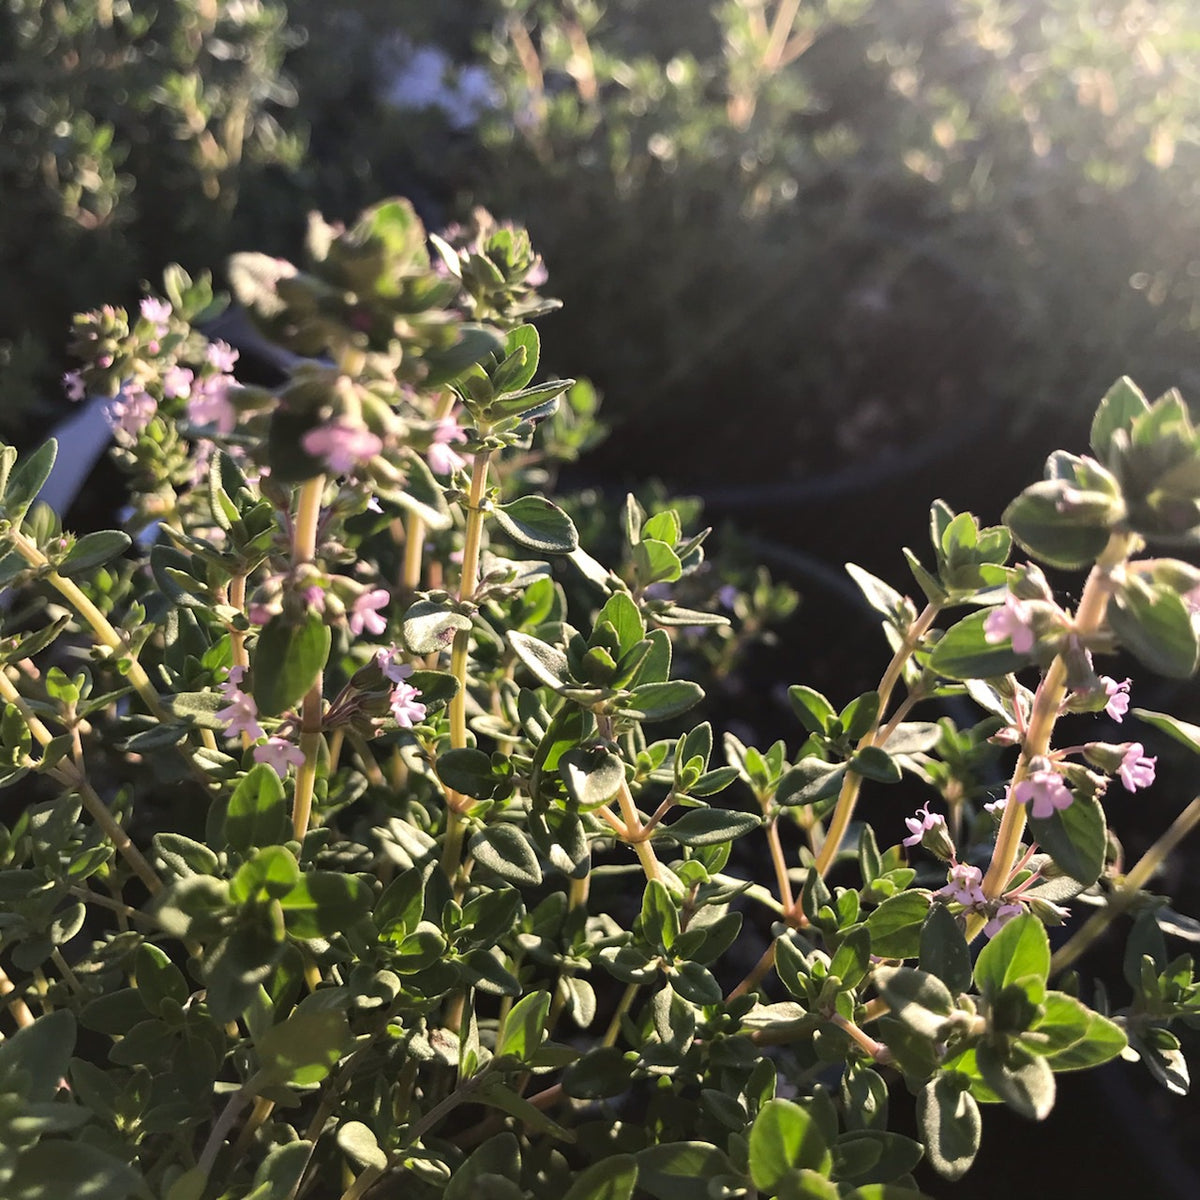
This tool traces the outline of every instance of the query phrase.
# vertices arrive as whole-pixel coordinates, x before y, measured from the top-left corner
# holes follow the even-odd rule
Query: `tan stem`
[[[7,1007],[19,1027],[28,1027],[34,1023],[35,1017],[23,999],[19,997],[15,997],[7,1002]],[[6,972],[0,966],[0,999],[9,995],[15,991],[15,987]]]
[[[771,820],[767,827],[767,837],[777,881],[781,903],[785,912],[791,912],[795,905],[791,884],[778,830],[778,820]]]
[[[1028,775],[1032,759],[1048,755],[1052,734],[1067,692],[1067,667],[1060,654],[1055,658],[1037,691],[1022,748],[1008,790],[1008,796],[990,863],[982,884],[983,893],[990,901],[1003,895],[1017,859],[1026,822],[1025,806],[1013,801],[1013,789]],[[1074,635],[1084,638],[1096,632],[1103,624],[1115,571],[1123,564],[1133,544],[1132,534],[1114,533],[1088,577],[1072,625]],[[985,919],[974,913],[968,923],[968,937],[976,936]]]
[[[483,507],[491,453],[482,450],[474,460],[467,508],[465,538],[459,592],[460,601],[473,600],[478,580],[478,570],[484,518]],[[453,641],[451,659],[451,671],[458,683],[458,691],[449,706],[451,745],[454,749],[464,748],[467,743],[466,711],[467,671],[470,630],[457,630]],[[446,795],[451,813],[461,813],[470,807],[471,799],[450,789]]]
[[[61,576],[57,571],[49,570],[42,577],[60,593],[91,628],[98,642],[116,655],[128,653],[128,645],[104,614],[71,579]],[[126,677],[150,712],[161,721],[169,721],[169,715],[162,707],[157,692],[145,671],[131,655]],[[15,549],[31,565],[44,570],[49,564],[44,554],[18,530],[10,530],[9,536]]]
[[[1109,898],[1105,907],[1094,912],[1069,940],[1057,949],[1051,958],[1051,972],[1056,973],[1065,969],[1083,953],[1131,903],[1170,854],[1200,822],[1200,797],[1196,797],[1124,877],[1119,886]]]
[[[321,740],[322,706],[322,673],[318,672],[316,679],[302,701],[299,747],[305,759],[297,770],[293,802],[293,836],[301,842],[309,829]],[[325,480],[322,474],[304,482],[301,488],[293,534],[292,559],[294,566],[314,561],[321,503]]]
[[[886,710],[893,689],[902,676],[905,665],[940,611],[940,606],[930,603],[916,619],[895,651],[878,688],[880,698],[879,713],[872,727],[858,742],[858,750],[881,743],[879,721]],[[827,873],[844,837],[853,815],[862,779],[857,772],[847,768],[828,831],[817,855],[814,870],[822,877]]]

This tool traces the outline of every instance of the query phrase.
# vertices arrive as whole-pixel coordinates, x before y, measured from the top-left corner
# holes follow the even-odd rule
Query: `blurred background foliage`
[[[103,301],[127,301],[170,260],[218,269],[232,247],[294,253],[309,208],[345,218],[388,193],[412,194],[433,224],[467,216],[475,203],[527,223],[566,305],[545,327],[548,363],[596,380],[609,421],[638,433],[595,453],[596,474],[666,472],[678,486],[785,481],[865,459],[903,458],[921,427],[1017,435],[1033,420],[1078,418],[1117,374],[1200,392],[1199,9],[1187,0],[451,0],[183,0],[155,5],[133,0],[0,0],[0,422],[11,437],[31,408],[56,403],[70,313]],[[414,101],[414,71],[449,98],[441,106]],[[688,446],[663,464],[663,440]]]

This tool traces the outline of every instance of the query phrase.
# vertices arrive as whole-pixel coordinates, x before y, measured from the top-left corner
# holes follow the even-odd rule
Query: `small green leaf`
[[[1107,609],[1108,621],[1120,644],[1152,670],[1170,678],[1188,678],[1195,672],[1200,651],[1200,646],[1189,610],[1177,592],[1163,585],[1153,585],[1131,578],[1111,596]]]
[[[556,690],[568,686],[571,682],[567,658],[560,650],[531,636],[511,630],[507,635],[510,645],[522,663],[540,682]]]
[[[681,715],[693,707],[704,698],[704,692],[697,684],[686,680],[674,680],[660,683],[646,683],[634,688],[623,704],[623,710],[633,715],[639,720],[652,722],[669,719]]]
[[[917,890],[907,890],[887,899],[869,914],[866,922],[871,934],[872,953],[883,958],[915,958],[919,955],[921,932],[930,908],[929,893]]]
[[[1031,1032],[1038,1035],[1023,1042],[1027,1049],[1046,1058],[1055,1072],[1089,1068],[1107,1062],[1123,1052],[1128,1043],[1125,1032],[1111,1020],[1089,1009],[1078,1000],[1061,992],[1048,991],[1043,1001],[1044,1014],[1033,1025]]]
[[[1065,569],[1083,568],[1094,563],[1108,543],[1110,527],[1117,514],[1117,500],[1100,493],[1082,493],[1086,497],[1096,496],[1094,504],[1085,504],[1072,511],[1063,504],[1065,495],[1073,486],[1062,480],[1046,479],[1025,489],[1004,511],[1003,520],[1018,543],[1027,551],[1048,564]]]
[[[774,800],[776,804],[788,807],[812,803],[837,794],[841,787],[846,768],[846,764],[830,763],[809,754],[783,775],[775,791]]]
[[[89,533],[80,537],[57,568],[60,575],[70,577],[87,572],[125,552],[131,544],[131,539],[124,532],[109,530]]]
[[[1055,1083],[1053,1071],[1047,1060],[1036,1056],[1018,1045],[1012,1047],[1006,1060],[990,1044],[983,1042],[976,1049],[976,1062],[983,1080],[1010,1108],[1029,1119],[1043,1120],[1053,1108],[1055,1097]]]
[[[592,1164],[577,1175],[562,1200],[631,1200],[638,1177],[638,1167],[636,1159],[626,1153],[608,1157]]]
[[[1031,834],[1065,874],[1086,888],[1096,881],[1103,870],[1107,845],[1107,830],[1103,806],[1093,797],[1077,794],[1068,808],[1056,810],[1047,818],[1029,818]]]
[[[827,728],[831,719],[836,715],[836,711],[830,702],[820,693],[811,688],[801,685],[793,685],[787,691],[794,712],[801,723],[809,733],[823,734]]]
[[[880,710],[880,694],[876,691],[870,691],[859,696],[845,707],[839,717],[845,737],[852,741],[857,741],[874,727]]]
[[[590,748],[576,747],[562,755],[558,768],[572,802],[585,811],[590,811],[609,801],[620,789],[626,778],[623,759],[600,746]]]
[[[5,1200],[62,1200],[66,1197],[77,1197],[81,1200],[124,1200],[145,1187],[134,1168],[88,1142],[45,1139],[16,1155],[16,1169],[4,1185]]]
[[[476,862],[508,882],[530,886],[542,883],[542,872],[538,858],[526,834],[516,826],[504,821],[489,826],[471,839],[469,849]]]
[[[345,1122],[338,1127],[336,1135],[337,1146],[360,1168],[371,1167],[384,1170],[388,1162],[387,1154],[382,1150],[374,1133],[369,1127],[360,1121],[351,1120]]]
[[[929,658],[929,667],[938,674],[948,679],[961,680],[994,678],[1018,671],[1031,662],[1029,655],[1016,654],[1007,642],[991,644],[986,639],[983,627],[989,611],[983,610],[971,614],[948,629],[936,644]]]
[[[866,746],[851,757],[849,767],[867,779],[883,783],[893,783],[901,780],[901,769],[889,752],[877,746]]]
[[[332,1008],[305,1011],[297,1011],[281,1023],[270,1027],[256,1042],[260,1075],[270,1082],[302,1086],[318,1083],[325,1078],[351,1044],[351,1035],[344,1012]]]
[[[971,961],[969,947],[957,920],[944,904],[932,904],[929,909],[920,936],[920,967],[943,981],[953,995],[967,990],[971,980]]]
[[[482,800],[491,798],[499,781],[493,771],[490,756],[482,751],[471,747],[463,747],[442,752],[437,758],[435,766],[438,776],[446,786],[460,794]]]
[[[296,885],[279,898],[288,931],[296,938],[325,938],[348,932],[369,912],[373,897],[371,890],[358,876],[331,871],[307,871]]]
[[[411,605],[405,614],[402,624],[402,637],[405,645],[412,654],[425,655],[449,649],[457,632],[471,630],[471,619],[451,606],[449,601],[420,600]]]
[[[547,991],[538,991],[525,996],[512,1007],[504,1021],[503,1028],[497,1040],[495,1054],[497,1058],[512,1057],[524,1062],[532,1056],[544,1040],[551,998]]]
[[[715,1146],[701,1141],[685,1141],[655,1145],[639,1151],[636,1156],[639,1171],[637,1186],[658,1200],[697,1200],[697,1181],[733,1173],[733,1167],[727,1155]]]
[[[805,1168],[828,1174],[833,1162],[829,1148],[812,1116],[801,1105],[785,1099],[772,1099],[761,1108],[750,1131],[749,1144],[749,1163],[751,1176],[755,1186],[769,1194],[774,1194],[788,1174],[795,1168]]]
[[[544,497],[535,495],[525,495],[507,504],[496,506],[491,513],[496,522],[513,541],[522,546],[546,554],[567,554],[578,548],[578,536],[573,523],[566,513]]]
[[[897,591],[889,585],[853,563],[846,563],[845,568],[857,585],[870,606],[890,619],[905,611],[906,603],[905,598]]]
[[[919,1036],[935,1040],[940,1038],[946,1026],[946,1020],[954,1010],[954,1000],[949,990],[941,980],[928,972],[909,968],[877,967],[875,979],[881,994],[895,1016]]]
[[[19,1028],[0,1043],[0,1078],[12,1079],[19,1072],[24,1078],[20,1091],[25,1101],[38,1103],[51,1101],[58,1090],[59,1081],[65,1076],[76,1039],[76,1025],[74,1017],[64,1008],[38,1017],[32,1024]]]
[[[1114,434],[1119,431],[1131,431],[1135,420],[1149,410],[1149,405],[1144,395],[1132,380],[1123,376],[1107,392],[1096,411],[1091,428],[1090,444],[1097,458],[1108,463]]]
[[[1141,720],[1176,740],[1194,753],[1200,754],[1200,726],[1184,721],[1165,713],[1160,713],[1135,707],[1131,712]]]
[[[231,849],[245,853],[254,848],[275,845],[282,842],[290,829],[283,783],[274,769],[264,762],[254,766],[238,784],[230,797],[223,825],[223,833],[226,845]]]
[[[1032,976],[1044,982],[1048,977],[1050,966],[1050,952],[1048,936],[1042,923],[1032,914],[1026,914],[1009,921],[981,950],[974,967],[974,980],[985,996],[995,996],[1007,985]]]
[[[925,1085],[917,1100],[917,1116],[921,1135],[930,1165],[943,1178],[956,1181],[965,1174],[976,1157],[981,1139],[982,1123],[977,1103],[968,1090],[958,1084],[962,1076],[939,1074]]]
[[[19,525],[24,519],[28,510],[49,477],[57,455],[57,443],[52,437],[31,453],[21,458],[9,475],[3,497],[3,512],[7,519],[15,525]]]
[[[281,615],[272,618],[260,634],[253,656],[253,694],[260,714],[271,716],[279,714],[299,701],[316,681],[327,660],[331,642],[331,631],[318,614],[310,613],[302,624],[293,624]]]
[[[869,931],[865,925],[855,925],[845,931],[830,963],[829,973],[838,977],[846,987],[851,988],[857,986],[865,976],[870,965],[871,940]]]
[[[642,935],[646,941],[663,953],[669,952],[680,930],[679,913],[665,885],[656,879],[648,882],[644,893],[641,911]]]
[[[761,819],[754,814],[713,808],[698,808],[690,810],[669,826],[660,826],[664,835],[673,838],[682,845],[696,846],[711,845],[731,841],[760,827]]]

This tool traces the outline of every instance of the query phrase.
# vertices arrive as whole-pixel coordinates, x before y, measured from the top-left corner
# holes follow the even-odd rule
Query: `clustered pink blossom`
[[[216,712],[217,719],[226,722],[226,731],[228,735],[244,734],[256,740],[266,736],[257,719],[256,703],[253,697],[241,691],[239,686],[245,669],[240,666],[235,666],[229,670],[226,680],[219,687],[220,694],[229,702],[226,707]]]
[[[364,427],[352,425],[343,421],[336,421],[329,424],[311,429],[302,438],[303,449],[309,454],[324,461],[327,469],[336,474],[348,473],[361,463],[370,460],[382,450],[382,442],[379,437]]]
[[[1129,743],[1122,747],[1123,753],[1122,760],[1117,772],[1126,790],[1133,791],[1151,786],[1155,779],[1156,757],[1149,757],[1144,754],[1144,746],[1139,743]]]
[[[390,593],[385,589],[379,588],[361,594],[355,599],[348,615],[349,628],[353,634],[360,635],[365,631],[375,635],[383,633],[386,628],[386,619],[378,612],[390,602]]]
[[[190,369],[174,364],[164,372],[162,379],[162,388],[165,396],[171,398],[183,398],[188,396],[192,390],[194,375]]]
[[[1019,654],[1031,653],[1034,645],[1033,613],[1028,603],[1007,592],[1003,605],[992,609],[985,620],[983,628],[985,640],[990,644],[997,644],[1010,637],[1013,651]]]
[[[220,433],[229,434],[237,427],[238,414],[228,397],[230,385],[234,383],[232,376],[222,374],[198,381],[188,402],[188,419],[197,425],[215,425]]]
[[[409,728],[426,717],[426,706],[416,702],[421,692],[406,681],[413,671],[411,664],[399,661],[400,649],[394,645],[376,652],[376,663],[386,678],[394,684],[389,700],[391,711],[398,724],[404,728]]]
[[[149,422],[157,412],[157,402],[147,393],[141,390],[129,393],[122,391],[119,395],[108,402],[105,407],[105,415],[113,430],[132,437],[136,436]]]
[[[414,687],[404,682],[399,682],[394,687],[390,695],[389,704],[393,715],[398,725],[404,728],[409,728],[426,717],[426,706],[417,702],[420,692]]]
[[[986,898],[982,890],[983,875],[979,868],[968,864],[955,862],[950,869],[947,884],[935,894],[950,899],[966,907],[971,907],[986,904]]]
[[[1020,903],[1012,902],[1001,903],[984,927],[984,935],[990,939],[995,936],[1009,921],[1023,913],[1023,907]]]
[[[945,823],[944,817],[939,814],[931,813],[926,805],[917,811],[916,815],[904,818],[906,825],[910,832],[910,836],[904,838],[902,844],[906,846],[913,846],[919,844],[927,831]]]
[[[298,768],[304,764],[304,754],[299,748],[283,737],[270,736],[264,744],[256,746],[253,751],[253,757],[256,763],[266,763],[272,767],[281,778],[286,776],[289,765]]]
[[[458,424],[454,416],[446,416],[439,420],[433,435],[433,440],[426,454],[426,458],[431,471],[436,475],[445,475],[465,467],[467,460],[451,448],[450,443],[461,443],[467,441],[467,434]]]
[[[1069,807],[1074,797],[1059,775],[1051,769],[1038,769],[1022,780],[1012,790],[1012,795],[1017,803],[1032,804],[1032,816],[1038,819],[1048,818],[1056,811]]]
[[[140,310],[141,316],[153,325],[158,336],[162,336],[166,334],[169,328],[168,323],[172,313],[172,306],[167,302],[151,297],[146,297],[140,303]]]
[[[234,366],[240,357],[239,352],[224,341],[218,340],[210,342],[206,350],[206,360],[219,372],[225,374],[232,373]]]
[[[1131,682],[1129,678],[1119,683],[1110,677],[1101,676],[1101,681],[1104,686],[1108,698],[1105,708],[1107,715],[1117,723],[1121,723],[1129,708],[1130,700],[1129,694]]]

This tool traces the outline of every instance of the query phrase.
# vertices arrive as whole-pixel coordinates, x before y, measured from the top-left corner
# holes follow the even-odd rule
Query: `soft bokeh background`
[[[28,445],[69,412],[61,391],[71,313],[106,302],[131,304],[170,260],[217,272],[233,248],[296,255],[309,209],[343,220],[384,195],[410,195],[432,229],[468,216],[475,204],[528,224],[565,308],[542,324],[546,368],[595,381],[614,435],[577,465],[571,482],[613,495],[652,476],[704,499],[711,521],[736,520],[745,547],[799,587],[805,602],[773,651],[746,668],[737,712],[764,739],[793,736],[773,687],[803,680],[843,699],[872,684],[883,649],[870,621],[855,615],[836,571],[850,558],[903,586],[900,544],[920,545],[928,503],[936,494],[993,522],[1051,448],[1083,446],[1089,414],[1111,380],[1128,372],[1152,395],[1172,385],[1200,397],[1200,7],[1191,0],[562,0],[136,0],[0,1],[0,436]],[[990,1112],[980,1164],[960,1186],[925,1181],[934,1196],[1009,1196],[1016,1172],[1037,1171],[1028,1194],[1198,1196],[1198,1154],[1185,1137],[1189,1111],[1121,1064],[1079,1081],[1047,1125],[1035,1128]],[[1166,691],[1139,701],[1158,708],[1195,702]]]

